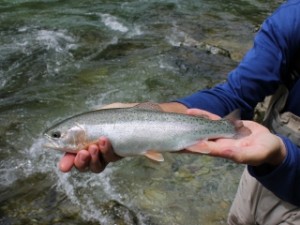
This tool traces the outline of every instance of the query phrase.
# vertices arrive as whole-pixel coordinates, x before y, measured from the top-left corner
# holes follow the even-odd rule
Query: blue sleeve
[[[200,108],[212,112],[221,116],[225,116],[236,108],[240,108],[242,113],[242,119],[251,119],[253,116],[253,110],[257,103],[263,100],[265,96],[273,94],[282,80],[282,77],[289,73],[292,62],[297,52],[299,52],[300,40],[300,0],[290,0],[288,3],[284,4],[271,16],[264,22],[261,29],[255,37],[253,48],[250,49],[236,69],[229,74],[227,82],[218,85],[211,89],[199,91],[187,97],[176,100],[190,108]]]
[[[267,188],[280,198],[295,205],[300,206],[300,149],[287,138],[281,137],[286,147],[287,151],[287,155],[285,159],[282,164],[277,167],[269,172],[265,174],[260,172],[264,165],[256,167],[252,166],[248,166],[249,173],[253,176],[261,183]]]
[[[252,119],[253,115],[253,110],[257,103],[263,100],[265,96],[269,95],[275,92],[277,88],[286,78],[290,73],[296,64],[295,59],[299,59],[300,51],[300,0],[291,0],[284,4],[276,11],[264,22],[261,29],[256,36],[254,41],[254,45],[245,56],[237,68],[229,74],[227,82],[218,85],[211,89],[200,91],[177,101],[191,108],[197,108],[204,109],[219,115],[224,116],[235,109],[240,108],[242,112],[242,119]],[[282,199],[300,207],[300,149],[287,138],[281,137],[285,144],[287,151],[287,156],[283,163],[278,167],[265,170],[267,173],[260,173],[262,168],[269,165],[263,165],[259,167],[248,166],[249,172],[253,176],[276,195]],[[294,96],[296,99],[300,96]]]

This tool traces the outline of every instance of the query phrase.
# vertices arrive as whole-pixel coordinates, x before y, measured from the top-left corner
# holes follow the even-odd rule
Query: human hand
[[[75,166],[79,171],[83,172],[87,170],[87,169],[95,173],[101,173],[110,162],[114,162],[122,158],[114,153],[111,145],[109,141],[106,137],[100,137],[98,142],[90,145],[87,149],[81,150],[76,154],[70,153],[66,153],[61,159],[59,163],[59,169],[63,172],[68,172]]]
[[[276,166],[280,164],[284,159],[286,155],[286,151],[285,146],[281,139],[277,136],[273,134],[265,127],[253,121],[243,121],[244,126],[251,130],[251,134],[247,136],[234,139],[222,138],[214,140],[200,141],[197,145],[187,148],[186,152],[201,153],[207,154],[213,156],[230,159],[238,163],[246,164],[254,166],[258,166],[265,163]],[[193,115],[204,115],[209,118],[216,120],[221,118],[216,115],[212,114],[202,110],[194,109],[189,109],[186,113]]]

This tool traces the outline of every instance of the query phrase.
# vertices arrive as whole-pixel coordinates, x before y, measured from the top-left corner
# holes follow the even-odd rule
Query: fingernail
[[[105,147],[106,145],[106,140],[100,140],[100,145],[101,147]]]
[[[95,148],[91,148],[90,153],[91,155],[96,156],[97,154],[97,149]]]

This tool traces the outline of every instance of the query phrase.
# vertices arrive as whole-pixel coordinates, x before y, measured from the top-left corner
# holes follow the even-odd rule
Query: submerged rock
[[[120,225],[138,225],[139,223],[138,219],[134,212],[124,205],[119,202],[115,200],[112,200],[103,205],[103,212],[101,213],[107,217],[111,224]]]
[[[231,55],[229,51],[222,47],[212,44],[204,42],[200,42],[188,37],[187,36],[182,44],[182,46],[194,47],[203,50],[205,50],[207,53],[215,55],[221,55],[226,57],[231,58]]]
[[[231,55],[229,51],[221,47],[210,44],[204,42],[200,42],[196,47],[200,49],[202,49],[206,51],[208,53],[215,55],[221,55],[226,57],[231,58]]]

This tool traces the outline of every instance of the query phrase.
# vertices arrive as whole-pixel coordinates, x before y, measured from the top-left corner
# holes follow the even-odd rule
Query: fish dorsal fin
[[[138,110],[146,110],[159,111],[163,111],[161,107],[160,108],[159,104],[151,102],[147,102],[143,103],[140,103],[132,107],[131,109]]]
[[[154,150],[148,150],[144,155],[148,158],[155,161],[159,162],[163,162],[164,160],[164,158],[162,154]]]
[[[138,104],[134,103],[121,103],[117,102],[119,103],[113,103],[108,105],[102,106],[98,106],[92,109],[94,110],[91,111],[98,111],[115,109],[119,109],[134,110],[146,110],[159,111],[163,111],[159,104],[151,102],[139,103]]]

